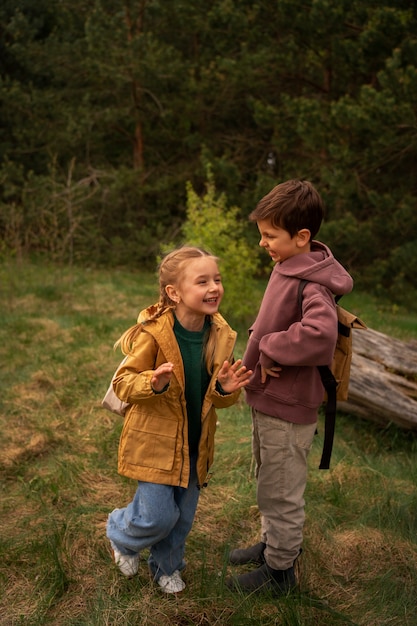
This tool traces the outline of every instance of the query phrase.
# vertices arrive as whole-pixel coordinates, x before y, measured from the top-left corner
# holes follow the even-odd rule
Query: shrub
[[[225,294],[222,305],[222,311],[230,321],[241,323],[253,318],[256,312],[258,304],[255,300],[256,284],[254,279],[259,263],[258,252],[250,247],[244,237],[244,227],[238,207],[228,207],[225,194],[217,194],[211,170],[207,167],[207,179],[205,193],[200,197],[195,191],[190,182],[187,183],[187,205],[186,218],[182,230],[185,240],[188,244],[201,246],[209,250],[219,257],[219,263],[225,288]]]

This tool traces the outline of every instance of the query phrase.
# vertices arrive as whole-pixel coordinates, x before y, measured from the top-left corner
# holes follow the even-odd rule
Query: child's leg
[[[181,571],[185,566],[184,556],[185,550],[185,541],[192,527],[198,502],[200,491],[197,486],[197,478],[195,468],[195,460],[191,459],[190,466],[191,474],[188,488],[177,487],[173,489],[173,506],[177,508],[178,514],[178,519],[171,531],[167,536],[151,547],[151,553],[148,562],[150,568],[156,580],[162,575],[166,575],[170,576],[175,570]]]
[[[171,530],[175,525],[179,517],[179,513],[173,498],[174,487],[144,482],[139,482],[134,498],[125,508],[116,509],[109,515],[107,523],[107,536],[113,545],[121,554],[134,555],[156,543],[169,534]]]
[[[134,498],[126,508],[116,509],[109,515],[107,525],[107,536],[110,540],[113,547],[123,555],[134,555],[147,548],[151,548],[151,555],[148,563],[157,580],[161,574],[171,575],[176,569],[181,570],[184,566],[183,560],[185,545],[185,540],[192,526],[198,501],[199,494],[194,461],[191,465],[191,475],[188,489],[144,482],[139,482]]]
[[[262,516],[262,537],[266,544],[264,555],[267,565],[276,570],[285,570],[293,566],[295,560],[299,554],[302,542],[305,515],[304,510],[304,493],[307,476],[307,457],[311,447],[317,424],[307,425],[295,424],[254,411],[253,415],[255,436],[254,441],[254,451],[257,464],[257,496],[259,509]]]

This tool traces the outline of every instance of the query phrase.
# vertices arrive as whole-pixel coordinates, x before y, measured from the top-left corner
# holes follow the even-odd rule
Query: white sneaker
[[[157,582],[163,592],[168,593],[179,593],[183,591],[186,587],[185,583],[182,579],[179,571],[175,570],[172,575],[168,576],[167,575],[163,575],[159,578]]]
[[[137,574],[139,566],[139,554],[133,555],[125,555],[113,548],[113,554],[115,563],[123,575],[129,578]]]

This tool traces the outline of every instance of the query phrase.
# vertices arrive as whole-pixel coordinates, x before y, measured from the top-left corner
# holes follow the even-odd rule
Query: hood
[[[148,329],[148,324],[161,319],[163,320],[167,320],[172,328],[174,321],[174,308],[166,308],[158,318],[151,320],[152,316],[154,316],[158,309],[158,304],[153,304],[142,310],[139,314],[136,323],[145,325]],[[231,333],[231,336],[235,336],[236,332],[231,328],[220,312],[212,314],[210,321],[219,329],[225,329],[225,331]]]
[[[350,292],[353,287],[353,280],[349,274],[340,263],[336,260],[328,247],[319,241],[313,240],[311,246],[311,252],[292,256],[281,263],[277,263],[274,270],[283,275],[313,282],[320,284],[326,287],[335,295],[343,295]]]

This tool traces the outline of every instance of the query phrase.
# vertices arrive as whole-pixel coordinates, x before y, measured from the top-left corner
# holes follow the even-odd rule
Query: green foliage
[[[189,181],[187,185],[187,204],[186,219],[182,228],[185,241],[193,245],[198,245],[208,249],[218,256],[225,292],[221,308],[227,319],[231,321],[240,322],[253,318],[255,314],[252,298],[255,288],[254,277],[259,266],[257,252],[248,245],[244,237],[244,227],[238,207],[228,207],[225,194],[217,194],[211,167],[208,167],[205,193],[199,197]]]
[[[414,260],[409,234],[416,232],[415,217],[408,207],[415,207],[417,170],[416,112],[417,90],[417,12],[410,0],[354,0],[258,3],[251,0],[212,0],[183,0],[172,3],[122,0],[116,5],[108,0],[38,0],[6,0],[1,4],[0,79],[0,220],[1,255],[43,253],[50,258],[93,265],[151,265],[161,242],[174,239],[186,217],[186,181],[197,191],[205,188],[205,162],[211,162],[218,191],[245,217],[261,197],[277,183],[294,176],[312,179],[327,202],[326,228],[338,257],[369,289],[395,291],[399,271],[404,294],[417,287],[414,273],[401,269],[401,263]],[[244,228],[241,239],[252,241],[252,230]],[[69,201],[75,213],[68,217]]]

